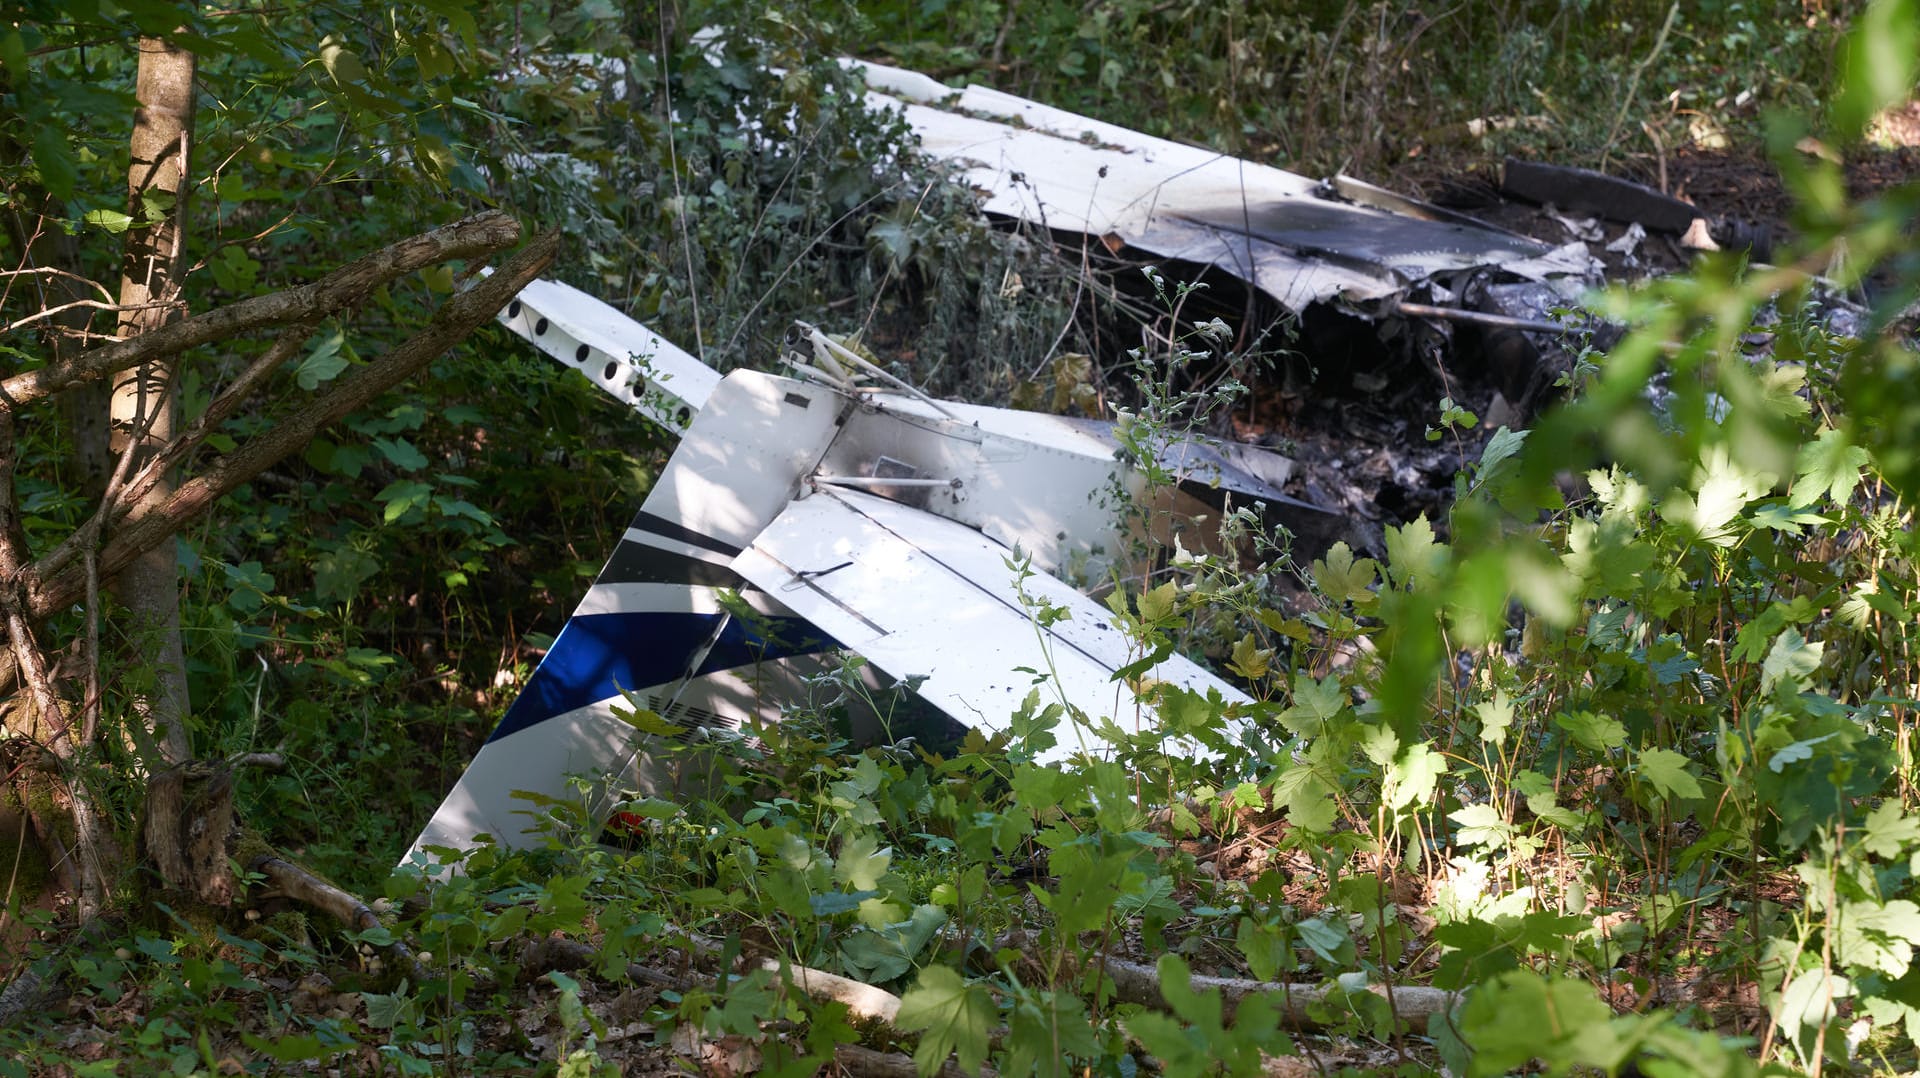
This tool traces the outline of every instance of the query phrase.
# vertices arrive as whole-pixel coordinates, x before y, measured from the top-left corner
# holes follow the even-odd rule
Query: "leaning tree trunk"
[[[180,628],[179,585],[175,547],[171,542],[157,545],[119,575],[114,588],[125,611],[133,659],[152,668],[152,691],[136,704],[137,715],[126,730],[137,761],[148,776],[146,850],[166,886],[223,905],[230,885],[223,861],[213,872],[181,848],[189,830],[184,796],[192,754],[187,725],[190,706]],[[129,213],[139,225],[128,231],[120,293],[120,337],[129,338],[157,329],[180,315],[189,152],[193,128],[195,55],[157,37],[139,41],[135,119],[130,140]],[[173,438],[177,407],[175,359],[169,355],[130,369],[113,384],[110,412],[115,481],[135,474]],[[164,503],[174,486],[165,476],[131,507],[136,511]]]

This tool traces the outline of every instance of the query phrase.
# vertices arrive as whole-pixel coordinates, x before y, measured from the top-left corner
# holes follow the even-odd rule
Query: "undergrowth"
[[[1914,354],[1890,335],[1832,337],[1805,277],[1724,263],[1610,302],[1638,332],[1575,371],[1568,405],[1528,431],[1500,430],[1461,471],[1452,511],[1386,529],[1378,550],[1268,551],[1255,565],[1175,546],[1107,599],[1146,655],[1178,638],[1199,643],[1258,698],[1231,736],[1216,705],[1164,689],[1158,721],[1107,758],[1042,768],[1032,756],[1079,717],[1038,686],[1000,743],[976,738],[948,757],[838,742],[830,724],[793,720],[690,760],[715,777],[698,793],[626,800],[614,836],[568,803],[529,806],[554,821],[544,849],[473,851],[447,881],[385,868],[517,682],[554,619],[496,601],[509,592],[563,610],[648,478],[650,450],[585,386],[499,345],[439,369],[433,391],[383,402],[226,507],[225,525],[186,538],[193,675],[217,754],[278,747],[294,766],[247,793],[246,815],[347,883],[386,894],[385,928],[343,937],[262,899],[245,933],[156,910],[109,939],[70,939],[9,892],[8,921],[39,933],[6,961],[64,979],[63,1010],[0,1029],[0,1073],[303,1071],[590,1074],[683,1060],[717,1074],[817,1072],[854,1044],[1025,1076],[1255,1073],[1267,1058],[1299,1056],[1317,1068],[1496,1074],[1531,1064],[1661,1074],[1913,1070],[1920,999],[1915,740]],[[1059,330],[1080,315],[1019,246],[984,232],[936,176],[900,190],[865,157],[816,170],[742,134],[741,108],[788,122],[784,142],[886,147],[889,129],[807,83],[838,78],[788,44],[789,76],[770,82],[747,45],[725,44],[716,62],[683,41],[663,73],[629,53],[631,142],[609,150],[563,208],[583,236],[647,218],[654,244],[603,245],[581,274],[724,356],[756,354],[759,327],[824,307],[879,333],[890,302],[961,297],[907,376],[929,376],[949,354],[958,391],[1050,375],[1068,404],[1087,380]],[[1916,209],[1912,191],[1848,207],[1823,164],[1802,162],[1808,229],[1801,265],[1825,267],[1844,238],[1857,274],[1898,252]],[[1145,354],[1129,436],[1143,461],[1201,405],[1155,377],[1214,349],[1176,321],[1168,351]],[[898,991],[896,1020],[877,1024],[789,987],[799,965]],[[1350,26],[1376,27],[1375,48],[1337,61],[1392,66],[1391,41],[1447,41],[1383,7],[1312,47],[1331,65]],[[29,534],[72,523],[60,482],[22,482]],[[1011,4],[993,22],[952,9],[977,54],[1022,27]],[[611,197],[610,177],[641,162],[666,165],[643,201]],[[1241,42],[1243,8],[1192,14],[1193,32]],[[1571,39],[1607,15],[1562,5],[1540,33]],[[669,91],[712,108],[666,144]],[[1164,9],[1117,8],[1097,33],[1161,24]],[[59,431],[28,432],[28,454],[58,476]],[[340,353],[323,336],[302,367],[321,379]],[[1153,992],[1120,991],[1121,964],[1150,969]],[[1206,742],[1206,758],[1165,751],[1162,733]],[[1595,88],[1652,77],[1612,64]],[[556,82],[544,104],[577,102],[580,83]],[[1220,974],[1266,986],[1229,1001]],[[977,317],[981,352],[954,352]],[[1435,429],[1474,420],[1441,405]]]
[[[1647,0],[1606,4],[1512,1],[1441,6],[1395,1],[1328,0],[1292,5],[1125,0],[1095,5],[869,3],[857,8],[864,48],[904,67],[930,72],[954,86],[976,81],[1142,131],[1320,175],[1341,171],[1366,177],[1388,176],[1419,156],[1495,161],[1510,152],[1597,167],[1628,162],[1650,177],[1670,155],[1692,146],[1719,149],[1759,144],[1769,110],[1815,111],[1837,76],[1833,59],[1842,34],[1865,4],[1759,0],[1689,4]],[[838,16],[840,4],[813,6]]]

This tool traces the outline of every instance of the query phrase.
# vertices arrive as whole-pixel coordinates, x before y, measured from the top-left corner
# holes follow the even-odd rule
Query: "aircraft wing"
[[[1136,646],[1115,626],[1111,611],[1045,572],[1016,570],[1014,552],[980,532],[935,514],[861,492],[823,486],[790,504],[732,564],[741,576],[897,680],[912,683],[918,696],[959,722],[991,732],[1004,729],[1029,692],[1038,686],[1043,703],[1064,700],[1090,713],[1094,721],[1111,715],[1123,727],[1151,720],[1151,707],[1114,673],[1142,658]],[[1146,680],[1173,683],[1204,694],[1211,689],[1229,702],[1248,703],[1247,697],[1177,654],[1147,671]],[[1055,746],[1037,756],[1045,764],[1097,745],[1083,741],[1071,723],[1061,723]],[[1044,609],[1067,614],[1042,626],[1035,618]]]

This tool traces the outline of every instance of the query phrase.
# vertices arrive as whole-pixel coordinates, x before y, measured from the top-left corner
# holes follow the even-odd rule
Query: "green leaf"
[[[266,572],[259,561],[248,561],[238,565],[226,565],[222,566],[230,591],[227,602],[235,610],[245,614],[250,614],[260,610],[271,595],[275,586],[275,580],[271,573]]]
[[[71,197],[78,176],[79,164],[74,150],[61,125],[44,123],[39,125],[34,137],[32,157],[40,175],[40,181],[49,193],[60,199]]]
[[[874,891],[887,872],[892,858],[892,848],[882,848],[876,835],[870,832],[857,835],[843,843],[834,866],[834,878],[853,891]]]
[[[1813,756],[1813,747],[1838,736],[1838,733],[1828,733],[1817,737],[1796,741],[1775,752],[1768,760],[1768,769],[1777,774],[1781,774],[1789,764],[1811,760]]]
[[[1331,674],[1317,681],[1305,673],[1297,673],[1293,679],[1293,704],[1280,715],[1281,721],[1292,731],[1301,737],[1315,737],[1322,731],[1326,723],[1339,714],[1347,705],[1348,699],[1338,674]]]
[[[1835,957],[1841,964],[1879,971],[1895,981],[1905,976],[1912,962],[1914,945],[1920,942],[1920,905],[1903,899],[1881,903],[1875,900],[1844,902],[1835,919]]]
[[[1424,512],[1416,520],[1399,528],[1387,527],[1384,532],[1390,575],[1396,585],[1405,588],[1412,580],[1434,574],[1444,562],[1447,552],[1446,547],[1438,543],[1431,525]]]
[[[617,812],[642,818],[662,821],[672,819],[680,815],[685,811],[682,806],[673,801],[652,797],[643,797],[638,799],[619,803],[616,807]]]
[[[1141,621],[1151,624],[1170,618],[1175,609],[1179,586],[1171,580],[1159,586],[1142,592],[1137,599],[1137,607]]]
[[[1439,779],[1448,769],[1446,758],[1425,744],[1416,744],[1407,748],[1388,768],[1382,780],[1382,798],[1393,811],[1401,812],[1426,799]]]
[[[377,574],[380,568],[380,561],[371,554],[349,547],[343,546],[335,549],[324,551],[314,560],[314,581],[315,597],[321,602],[345,602],[355,598],[362,584]]]
[[[223,289],[234,292],[246,292],[254,287],[261,264],[249,256],[240,245],[231,245],[222,249],[208,261],[208,267],[214,275],[217,284]]]
[[[385,505],[383,519],[384,523],[394,523],[414,508],[423,508],[429,504],[433,495],[433,487],[427,483],[416,480],[397,480],[375,495],[375,500]]]
[[[1797,974],[1788,985],[1779,1002],[1776,1017],[1791,1037],[1804,1027],[1820,1027],[1833,1020],[1837,1013],[1836,1002],[1853,994],[1851,981],[1816,967]]]
[[[1870,813],[1865,822],[1865,834],[1861,841],[1863,849],[1875,856],[1889,860],[1903,857],[1914,847],[1920,844],[1920,817],[1908,816],[1899,799],[1891,799],[1884,802]]]
[[[1319,916],[1304,919],[1294,926],[1299,938],[1324,961],[1336,967],[1348,965],[1354,954],[1354,944],[1342,914],[1339,922],[1324,914]],[[1219,1000],[1215,989],[1213,1002],[1214,1008],[1213,1017],[1218,1021]]]
[[[913,1057],[920,1075],[927,1078],[939,1070],[950,1054],[955,1056],[962,1070],[977,1073],[988,1054],[991,1028],[998,1014],[986,987],[967,983],[958,972],[948,966],[930,966],[920,971],[914,986],[903,995],[895,1024],[899,1029],[924,1031]]]
[[[1273,798],[1276,804],[1285,806],[1289,822],[1294,826],[1308,832],[1324,832],[1330,829],[1337,815],[1338,807],[1334,797],[1336,790],[1313,766],[1297,764],[1282,772],[1273,784]]]
[[[1097,853],[1084,842],[1069,841],[1052,850],[1049,864],[1060,880],[1052,894],[1036,890],[1035,897],[1053,913],[1058,930],[1068,936],[1101,928],[1114,917],[1115,898],[1127,873],[1129,857],[1127,853]],[[1043,835],[1042,843],[1051,843],[1055,840]]]
[[[1878,112],[1912,95],[1920,70],[1920,0],[1876,0],[1857,16],[1843,47],[1839,94],[1833,99],[1832,114],[1836,137],[1843,145],[1859,139]]]
[[[312,391],[320,385],[331,381],[347,368],[347,360],[340,355],[344,341],[344,333],[336,329],[320,341],[296,370],[296,382],[302,390]]]
[[[1356,562],[1348,545],[1343,541],[1334,544],[1328,551],[1324,559],[1312,563],[1311,572],[1314,583],[1324,596],[1336,602],[1357,600],[1368,596],[1377,576],[1378,566],[1372,559],[1361,559]]]
[[[1447,817],[1459,825],[1458,840],[1463,845],[1485,845],[1493,849],[1503,848],[1513,833],[1513,829],[1493,806],[1486,804],[1477,804],[1464,807]]]
[[[1546,1060],[1554,1070],[1563,1072],[1575,1062],[1613,1073],[1634,1045],[1611,1035],[1612,1012],[1585,982],[1563,978],[1548,978],[1528,968],[1508,970],[1469,995],[1459,1017],[1464,1036],[1474,1051],[1469,1075],[1478,1078],[1519,1069],[1537,1057]]]
[[[1670,800],[1696,799],[1704,796],[1702,788],[1690,769],[1690,761],[1680,753],[1661,748],[1649,748],[1641,751],[1637,756],[1636,774],[1655,788],[1663,799]]]
[[[1810,505],[1823,494],[1837,504],[1845,505],[1862,478],[1862,471],[1871,459],[1866,449],[1852,444],[1843,431],[1828,428],[1812,441],[1800,445],[1791,502],[1796,508]]]
[[[1252,632],[1246,632],[1234,645],[1227,665],[1230,671],[1250,681],[1259,679],[1267,673],[1270,661],[1275,654],[1275,649],[1260,648]]]
[[[405,439],[397,438],[374,438],[371,443],[374,448],[391,463],[405,471],[415,471],[428,465],[428,459]]]
[[[340,1044],[328,1045],[314,1034],[291,1034],[270,1040],[254,1034],[242,1032],[242,1039],[250,1048],[281,1063],[291,1063],[329,1057],[344,1051],[349,1046]]]
[[[1748,516],[1754,527],[1765,528],[1791,535],[1801,535],[1805,526],[1831,524],[1829,517],[1803,509],[1796,509],[1777,500],[1770,500],[1757,508]]]
[[[124,233],[133,223],[133,217],[123,212],[106,209],[96,209],[86,213],[83,218],[86,223],[93,225],[113,234]]]
[[[808,895],[808,905],[812,914],[817,917],[831,917],[858,909],[867,901],[878,896],[879,891],[869,891],[846,892],[832,891]]]
[[[1037,1078],[1066,1078],[1081,1073],[1079,1062],[1099,1057],[1100,1045],[1096,1035],[1097,1024],[1088,1017],[1083,999],[1069,991],[1033,991],[1020,993],[1013,1008],[1010,1023],[1007,1064],[1001,1073],[1011,1075],[1033,1075]]]
[[[864,927],[854,929],[840,942],[839,953],[842,961],[849,970],[870,983],[892,981],[910,971],[914,959],[935,939],[939,931],[948,921],[948,915],[937,906],[922,904],[915,908],[907,920],[888,924],[878,928]]]
[[[1492,492],[1497,499],[1506,497],[1513,484],[1512,480],[1519,470],[1518,452],[1524,447],[1529,431],[1514,431],[1502,424],[1487,442],[1474,475],[1473,490]]]
[[[356,54],[345,47],[337,36],[330,35],[320,43],[319,53],[321,61],[327,72],[335,81],[343,86],[348,83],[365,82],[368,78],[367,70]]]
[[[1603,753],[1625,746],[1627,732],[1623,724],[1612,717],[1588,711],[1557,714],[1554,720],[1555,725],[1568,733],[1578,745],[1591,751]]]
[[[1514,720],[1514,704],[1503,690],[1496,690],[1494,697],[1476,705],[1474,711],[1481,724],[1479,738],[1496,746],[1502,745]]]
[[[1776,638],[1762,666],[1761,689],[1766,691],[1782,685],[1789,691],[1797,692],[1806,685],[1810,677],[1819,667],[1823,658],[1824,644],[1810,643],[1793,627],[1782,631]]]
[[[400,990],[390,994],[366,992],[361,993],[365,1008],[365,1021],[369,1026],[379,1029],[389,1029],[411,1025],[415,1022],[414,1001],[403,985]]]

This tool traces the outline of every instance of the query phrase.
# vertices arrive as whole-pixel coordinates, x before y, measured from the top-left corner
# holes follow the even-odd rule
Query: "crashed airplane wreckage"
[[[808,697],[808,680],[833,668],[839,651],[853,651],[941,715],[934,729],[883,729],[877,717],[855,736],[869,743],[911,734],[948,740],[971,726],[1002,731],[1045,669],[1055,684],[1042,698],[1070,701],[1097,720],[1151,711],[1151,692],[1185,691],[1219,699],[1235,722],[1250,699],[1186,658],[1173,655],[1124,681],[1117,673],[1142,659],[1106,608],[1058,579],[1077,567],[1094,573],[1124,542],[1112,496],[1142,492],[1111,425],[926,398],[891,379],[811,326],[797,332],[792,377],[741,369],[723,377],[598,301],[560,283],[535,282],[502,315],[508,326],[668,428],[682,430],[680,443],[606,565],[515,702],[415,843],[415,847],[470,848],[483,833],[510,847],[534,841],[545,821],[524,793],[567,798],[570,776],[587,775],[609,792],[671,788],[670,766],[655,757],[660,743],[617,713],[643,707],[679,729],[738,730]],[[1169,446],[1162,461],[1184,477],[1170,511],[1194,514],[1231,497],[1310,527],[1320,511],[1281,492],[1288,462],[1260,449],[1196,441]],[[1042,762],[1097,748],[1088,729],[1064,720]],[[1041,627],[1032,615],[1042,605],[1068,614]]]
[[[984,212],[1065,234],[1082,233],[1106,245],[1221,270],[1296,313],[1326,301],[1392,314],[1397,299],[1422,286],[1453,294],[1454,275],[1494,273],[1510,281],[1556,285],[1569,302],[1597,280],[1598,265],[1583,242],[1556,247],[1343,175],[1324,182],[1280,169],[1161,139],[978,85],[955,90],[922,74],[864,61],[842,61],[863,73],[873,107],[899,111],[920,142],[922,152],[960,167],[964,179],[983,193]],[[1443,310],[1440,317],[1480,313]]]
[[[540,799],[571,799],[573,776],[588,778],[598,821],[628,792],[671,790],[674,777],[657,735],[628,720],[639,706],[679,731],[738,731],[808,699],[815,680],[850,650],[928,706],[913,733],[936,742],[971,727],[1002,732],[1046,669],[1045,700],[1072,704],[1040,762],[1103,748],[1089,724],[1145,715],[1161,692],[1196,693],[1224,704],[1229,737],[1262,738],[1245,694],[1178,654],[1139,672],[1139,655],[1106,608],[1061,580],[1072,573],[1097,578],[1125,546],[1113,498],[1143,490],[1110,424],[932,399],[804,325],[789,340],[790,376],[743,370],[722,375],[591,296],[545,280],[529,286],[500,316],[512,330],[682,439],[612,556],[513,705],[412,846],[410,862],[491,839],[510,848],[532,845],[550,825]],[[1521,282],[1586,281],[1590,260],[1355,183],[1327,184],[1142,135],[975,87],[957,95],[920,75],[868,66],[875,104],[902,109],[929,153],[965,164],[990,213],[1089,234],[1158,256],[1222,268],[1293,310],[1318,302],[1387,302],[1454,272],[1496,272]],[[1263,449],[1193,439],[1166,447],[1161,462],[1182,479],[1165,511],[1189,514],[1246,505],[1300,534],[1334,536],[1344,523],[1285,493],[1291,462]],[[870,715],[855,737],[874,744],[907,734]],[[1068,612],[1043,624],[1033,616],[1040,604]]]

